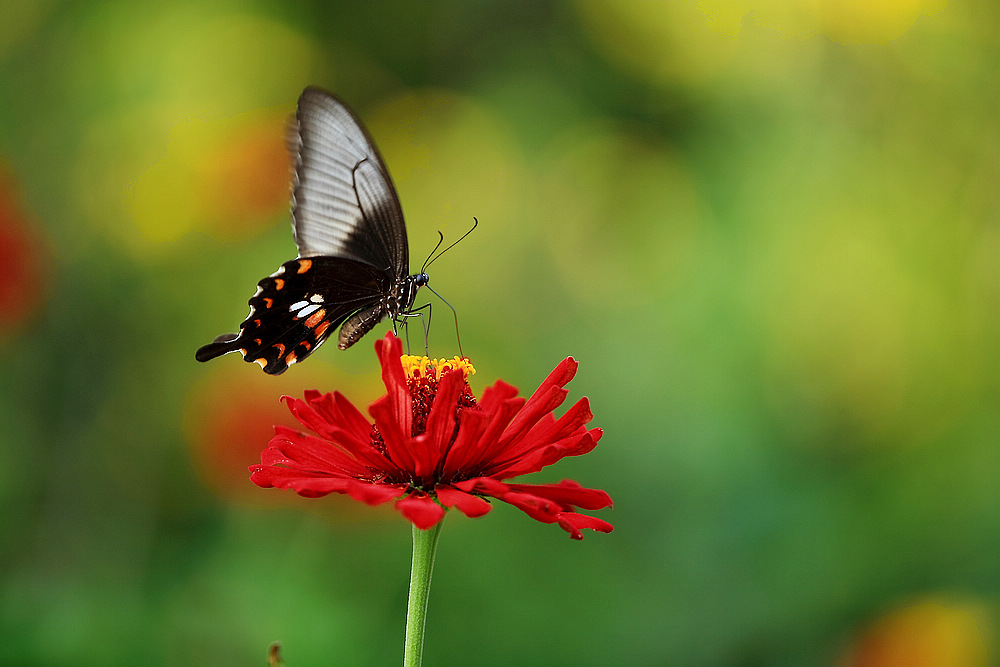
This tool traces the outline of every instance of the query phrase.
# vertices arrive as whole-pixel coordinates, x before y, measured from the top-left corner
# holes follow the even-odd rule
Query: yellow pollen
[[[468,359],[456,356],[451,359],[431,359],[425,356],[401,355],[401,361],[407,378],[426,377],[429,370],[433,370],[436,377],[440,377],[445,371],[461,371],[466,378],[476,372],[474,367]]]

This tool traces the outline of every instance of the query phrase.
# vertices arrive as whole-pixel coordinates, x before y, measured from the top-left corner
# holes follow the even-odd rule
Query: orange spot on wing
[[[279,290],[283,289],[285,283],[284,279],[276,278],[275,279],[275,287],[276,291],[281,291]]]
[[[280,357],[284,354],[285,350],[285,345],[280,343],[275,343],[272,347],[279,351],[277,356]]]
[[[264,369],[266,365],[266,360],[263,358],[259,358],[254,360],[254,363],[258,364],[262,369]]]
[[[270,309],[273,304],[273,299],[267,298],[266,297],[262,299],[264,300],[265,309]]]
[[[289,365],[295,362],[297,359],[295,352],[293,351],[294,352],[289,352],[287,356],[285,358],[285,363]]]
[[[306,326],[311,329],[316,327],[323,319],[325,316],[325,309],[319,309],[311,315],[305,322]]]
[[[324,336],[330,324],[329,322],[322,322],[315,330],[315,334],[318,339],[322,339]]]
[[[312,265],[312,260],[307,259],[299,260],[299,267],[297,271],[298,275],[304,273],[310,269]]]

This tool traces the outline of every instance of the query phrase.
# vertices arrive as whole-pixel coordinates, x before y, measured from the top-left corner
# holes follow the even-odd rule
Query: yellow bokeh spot
[[[943,0],[809,0],[827,35],[833,40],[840,43],[881,43],[898,38],[911,28],[921,15],[938,13],[943,5]]]
[[[814,429],[823,429],[831,419],[856,435],[855,440],[872,444],[903,443],[916,447],[936,437],[968,409],[962,398],[982,380],[980,370],[970,364],[959,310],[949,300],[938,275],[926,273],[924,261],[914,258],[882,216],[846,201],[818,203],[810,219],[774,219],[772,228],[747,243],[750,310],[760,319],[767,342],[767,366],[776,381],[775,400],[781,401],[791,427],[806,430],[796,438],[807,442]],[[929,368],[935,369],[934,382],[928,381]],[[788,400],[801,401],[791,409]]]
[[[150,243],[172,241],[196,227],[220,239],[243,238],[253,235],[282,215],[288,206],[290,170],[288,156],[283,137],[285,114],[280,111],[264,110],[230,118],[208,121],[194,120],[178,124],[163,148],[163,154],[150,166],[139,173],[127,189],[124,197],[125,209],[139,236]]]
[[[638,79],[670,84],[703,84],[715,82],[720,75],[729,72],[766,74],[761,68],[773,68],[782,71],[811,55],[813,49],[802,45],[808,39],[820,34],[842,44],[883,43],[905,34],[921,17],[938,13],[946,0],[738,0],[683,2],[650,2],[643,0],[578,0],[575,5],[584,33],[609,60],[628,70]]]
[[[411,244],[416,239],[428,240],[434,237],[427,231],[441,229],[452,240],[468,229],[475,216],[488,224],[499,224],[517,202],[519,170],[509,131],[486,107],[453,92],[440,90],[418,90],[392,99],[362,116],[382,154],[397,188],[410,233]]]
[[[217,237],[240,238],[254,233],[288,211],[291,170],[291,162],[284,137],[286,117],[284,113],[265,111],[234,119],[214,144],[202,153],[198,171],[201,178],[201,202],[203,215],[212,223],[209,229]]]
[[[989,614],[986,606],[973,601],[927,598],[889,612],[867,629],[837,664],[841,667],[985,667],[993,663],[990,657]]]
[[[709,78],[732,63],[737,54],[737,39],[742,19],[747,10],[747,3],[737,0],[726,2],[649,2],[645,0],[620,0],[613,2],[593,0],[580,0],[575,6],[586,34],[607,57],[643,76],[662,81],[692,82]]]
[[[289,163],[285,143],[285,122],[302,87],[314,80],[320,59],[315,44],[291,27],[268,17],[207,4],[180,2],[166,7],[138,4],[135,12],[119,13],[107,20],[83,22],[66,41],[64,57],[67,63],[64,85],[71,94],[95,101],[84,104],[102,109],[83,130],[73,175],[84,219],[136,255],[154,255],[172,251],[174,243],[192,230],[225,240],[246,238],[288,216]]]

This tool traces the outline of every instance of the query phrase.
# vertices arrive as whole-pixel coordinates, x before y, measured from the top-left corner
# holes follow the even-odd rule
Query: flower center
[[[478,409],[478,405],[467,380],[469,375],[475,374],[475,369],[468,360],[456,356],[451,359],[431,359],[424,356],[402,355],[401,360],[412,403],[412,421],[411,436],[416,436],[425,432],[431,407],[436,396],[439,381],[446,373],[461,372],[466,380],[455,407],[455,429],[451,436],[452,442],[457,435],[461,410],[469,408]],[[371,445],[382,453],[386,453],[385,445],[377,426],[373,425],[371,432]]]
[[[412,401],[412,436],[425,433],[427,420],[431,406],[436,395],[439,381],[444,374],[452,372],[461,372],[466,381],[456,406],[456,422],[462,408],[476,407],[476,401],[467,382],[468,376],[476,372],[469,360],[456,357],[449,359],[431,359],[422,356],[402,355],[401,360]]]

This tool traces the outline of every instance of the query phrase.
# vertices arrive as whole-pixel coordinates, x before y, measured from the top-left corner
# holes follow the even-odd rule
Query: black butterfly
[[[402,211],[393,183],[373,141],[349,107],[328,92],[310,87],[301,94],[289,142],[296,161],[292,201],[293,229],[299,257],[282,265],[274,274],[261,280],[249,304],[251,309],[238,334],[225,334],[196,351],[196,359],[203,362],[236,350],[270,374],[282,374],[288,366],[309,356],[339,326],[338,348],[346,350],[387,316],[397,323],[410,314],[418,289],[429,282],[426,272],[407,276],[409,263],[407,237]]]

